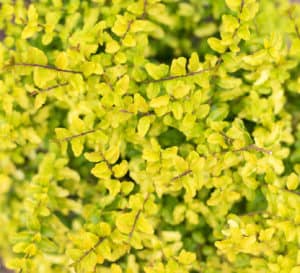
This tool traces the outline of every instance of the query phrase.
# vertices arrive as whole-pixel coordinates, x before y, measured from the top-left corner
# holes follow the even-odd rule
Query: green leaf
[[[40,249],[45,253],[57,253],[59,250],[58,246],[52,241],[46,238],[43,238],[38,244],[38,248]]]

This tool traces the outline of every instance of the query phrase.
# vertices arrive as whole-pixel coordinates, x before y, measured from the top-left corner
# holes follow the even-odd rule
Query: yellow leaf
[[[78,138],[73,138],[71,141],[71,145],[73,152],[76,157],[80,156],[83,150],[83,139],[80,137],[76,137]]]
[[[94,168],[91,171],[92,174],[97,177],[103,179],[109,179],[111,175],[111,171],[105,162],[101,162],[97,164],[96,164]]]
[[[57,56],[55,62],[55,66],[60,68],[63,69],[67,68],[68,64],[68,57],[66,53],[64,52],[60,52]]]
[[[151,122],[150,120],[150,116],[145,116],[143,117],[139,120],[137,129],[138,133],[138,134],[140,137],[144,137],[149,129],[150,127]]]
[[[35,97],[34,108],[36,110],[38,110],[46,101],[46,99],[47,97],[45,93],[40,93]]]

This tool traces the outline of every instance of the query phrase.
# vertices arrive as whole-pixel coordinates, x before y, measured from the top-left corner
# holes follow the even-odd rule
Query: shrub
[[[1,169],[0,206],[0,251],[8,267],[20,273],[41,272],[184,273],[239,273],[300,272],[300,202],[299,179],[300,171],[299,82],[300,46],[300,8],[283,0],[190,0],[186,1],[170,0],[39,0],[34,2],[1,0],[0,25],[2,40],[0,44],[0,101],[0,165]]]

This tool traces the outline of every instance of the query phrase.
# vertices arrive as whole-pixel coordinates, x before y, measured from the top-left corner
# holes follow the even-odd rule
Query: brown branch
[[[196,75],[204,73],[210,71],[212,71],[215,67],[213,68],[209,68],[201,70],[195,72],[191,72],[184,75],[170,76],[163,78],[155,80],[156,79],[148,80],[147,80],[140,82],[142,84],[155,83],[167,81],[176,79],[185,78]]]
[[[296,24],[294,16],[293,17],[292,12],[290,8],[288,11],[288,15],[291,21],[293,21],[295,31],[298,38],[299,40],[300,38],[300,31],[298,25]]]
[[[128,236],[129,237],[129,241],[130,241],[133,235],[138,221],[140,216],[144,209],[145,204],[149,198],[149,193],[147,193],[146,198],[145,198],[141,209],[139,209],[134,219],[134,221],[132,227]]]
[[[131,111],[129,111],[125,109],[122,109],[118,112],[130,114],[135,114]]]
[[[287,189],[280,189],[283,191],[294,194],[300,196],[300,192],[295,191]]]
[[[102,130],[100,129],[93,129],[80,133],[73,135],[70,136],[62,139],[58,139],[57,141],[59,142],[64,141],[69,141],[75,138],[87,135],[88,134],[90,134],[96,132],[98,130]]]
[[[219,132],[224,138],[227,144],[232,145],[232,143],[234,140],[234,139],[228,136],[223,132]]]
[[[66,69],[62,69],[51,65],[45,65],[33,63],[13,63],[6,66],[6,68],[7,68],[15,66],[33,67],[37,67],[47,69],[49,70],[53,70],[59,72],[71,73],[76,74],[83,74],[83,72],[79,71],[70,70]]]
[[[38,93],[47,92],[57,88],[65,86],[69,84],[70,83],[65,82],[67,83],[57,84],[44,89],[38,88],[38,89],[31,92],[30,93],[31,96],[37,95]]]
[[[141,19],[145,19],[147,15],[147,9],[148,1],[146,0],[144,0],[143,11],[142,16],[141,14]]]
[[[242,0],[240,8],[240,13],[242,13],[245,3],[245,0]]]
[[[87,256],[92,252],[96,250],[96,249],[106,238],[107,237],[102,237],[100,238],[99,238],[98,242],[91,248],[85,252],[84,253],[81,257],[72,264],[69,266],[73,266],[79,263]]]
[[[100,151],[100,154],[102,158],[102,161],[104,161],[109,169],[112,170],[112,166],[111,165],[105,157],[102,151]]]
[[[235,150],[232,151],[234,152],[247,151],[251,150],[255,150],[255,151],[271,155],[273,153],[271,152],[273,151],[269,150],[256,146],[255,144],[251,144],[249,145],[248,145],[239,149]]]
[[[175,181],[179,179],[192,173],[192,170],[187,170],[182,173],[172,178],[171,181]]]
[[[153,111],[150,111],[146,112],[139,112],[137,113],[141,116],[149,116],[154,115],[154,112]]]
[[[128,23],[127,28],[125,32],[121,38],[121,41],[124,39],[130,30],[131,26],[134,21],[132,20],[131,19]]]

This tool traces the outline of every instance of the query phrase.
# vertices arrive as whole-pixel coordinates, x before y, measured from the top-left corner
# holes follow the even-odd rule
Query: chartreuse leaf
[[[111,272],[112,273],[122,273],[122,270],[120,266],[116,264],[112,264],[110,268]]]
[[[187,265],[188,264],[189,264],[193,263],[196,259],[196,254],[194,253],[183,250],[182,250],[179,255],[178,258],[177,257],[179,263]]]
[[[68,236],[71,241],[79,248],[81,249],[88,250],[95,246],[96,245],[98,241],[98,237],[94,234],[90,232],[87,232],[83,230],[81,230],[77,233],[71,234]]]
[[[68,66],[69,61],[68,58],[68,54],[67,56],[66,52],[60,52],[57,56],[55,62],[55,66],[60,68],[62,69],[66,69]]]
[[[118,42],[112,39],[106,43],[105,52],[112,54],[116,53],[120,48],[120,46]]]
[[[171,66],[170,70],[170,74],[173,76],[182,76],[186,74],[186,65],[187,61],[186,58],[182,57],[180,57],[178,58],[173,60]]]
[[[110,178],[111,174],[111,170],[110,169],[106,162],[101,162],[97,164],[96,164],[94,168],[91,171],[92,174],[97,177],[102,179],[106,179]]]
[[[147,63],[145,66],[145,68],[147,72],[154,80],[158,80],[168,75],[169,67],[167,65],[163,64],[158,65],[151,63]]]
[[[77,270],[78,273],[88,273],[93,271],[97,263],[97,256],[95,252],[93,251],[92,251],[86,255],[76,266]]]
[[[101,74],[103,73],[103,69],[101,65],[101,64],[93,62],[86,62],[82,64],[81,69],[86,77],[87,77],[92,74],[102,75]]]
[[[37,67],[34,68],[33,77],[35,85],[41,88],[45,87],[50,84],[48,83],[53,80],[57,77],[57,73],[54,71],[49,71],[49,70]]]
[[[289,175],[287,179],[287,188],[290,190],[294,190],[298,188],[300,180],[299,182],[299,178],[297,174],[293,173]]]
[[[84,153],[85,158],[89,161],[92,162],[98,162],[103,160],[103,158],[100,152],[89,152],[91,153],[85,152],[87,153]]]
[[[202,69],[202,66],[199,60],[199,57],[197,53],[195,52],[193,52],[190,57],[188,67],[189,71],[194,72],[195,72]]]
[[[108,150],[104,152],[104,157],[110,164],[114,164],[118,159],[120,155],[120,150],[118,146],[111,146]]]
[[[32,37],[38,30],[38,14],[34,5],[32,3],[29,7],[27,15],[28,18],[28,22],[25,28],[23,29],[22,34],[22,39],[26,39]]]
[[[239,22],[237,18],[231,15],[223,15],[222,18],[222,27],[224,30],[224,32],[227,32],[234,33],[234,32],[239,26]]]
[[[136,225],[137,230],[138,230],[144,233],[149,234],[153,234],[154,230],[151,224],[145,217],[143,213],[142,212],[139,216],[137,223],[137,227]]]
[[[113,28],[112,26],[112,31],[117,35],[121,37],[126,33],[128,27],[128,23],[125,17],[120,15],[117,15],[117,18],[115,22]]]
[[[230,9],[234,11],[238,11],[240,8],[243,0],[225,0],[226,4]]]
[[[222,40],[218,39],[213,37],[208,39],[208,43],[211,48],[219,53],[224,53],[226,49],[226,47],[222,42]]]
[[[140,137],[144,137],[149,129],[150,128],[151,120],[150,116],[145,116],[143,117],[139,120],[137,130],[138,130],[138,134]]]
[[[44,52],[41,50],[35,47],[29,47],[26,52],[25,57],[26,55],[26,59],[25,61],[29,63],[45,65],[48,63],[48,59]],[[41,67],[40,69],[42,69]]]
[[[34,104],[34,109],[37,110],[40,108],[46,103],[47,95],[46,93],[40,93],[36,96]]]
[[[255,16],[259,9],[259,4],[255,1],[250,1],[244,5],[241,13],[239,17],[240,17],[241,20],[246,21],[252,20]]]
[[[134,222],[135,216],[136,218],[136,213],[134,212],[131,212],[127,213],[119,214],[116,219],[116,225],[119,231],[123,233],[128,234],[131,232]]]

